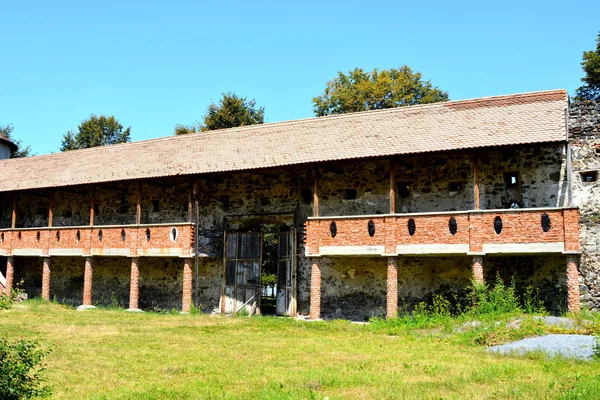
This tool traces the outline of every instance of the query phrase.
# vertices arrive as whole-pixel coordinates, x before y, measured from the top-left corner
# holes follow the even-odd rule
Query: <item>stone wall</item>
[[[597,178],[597,174],[600,173],[600,102],[585,101],[570,104],[569,132],[572,155],[573,181],[573,195],[574,205],[579,206],[580,212],[581,245],[582,251],[580,262],[580,287],[582,304],[594,309],[600,309],[600,182]],[[596,181],[587,182],[583,173],[596,171]]]

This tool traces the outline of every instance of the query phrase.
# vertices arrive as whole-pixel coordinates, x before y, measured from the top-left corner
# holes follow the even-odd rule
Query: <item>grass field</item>
[[[487,325],[465,333],[453,333],[451,323],[433,326],[380,323],[357,325],[342,321],[306,323],[284,318],[254,317],[232,317],[146,313],[129,313],[119,310],[98,309],[79,312],[65,306],[32,300],[15,304],[12,309],[0,311],[0,337],[38,339],[42,346],[53,350],[46,359],[44,375],[56,399],[209,399],[213,398],[272,399],[297,398],[307,399],[458,398],[598,398],[600,394],[600,363],[548,358],[538,354],[528,357],[505,357],[488,354],[482,344],[526,335],[543,328],[525,320],[522,331],[506,331]]]

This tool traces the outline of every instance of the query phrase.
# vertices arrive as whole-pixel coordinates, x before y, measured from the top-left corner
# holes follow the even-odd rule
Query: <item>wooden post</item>
[[[137,185],[136,192],[136,223],[137,225],[141,224],[141,198],[142,184],[140,180]]]
[[[54,198],[54,192],[51,192],[50,195],[49,200],[48,219],[48,227],[52,227],[53,225],[53,218]]]
[[[395,166],[392,159],[390,159],[389,162],[389,168],[390,178],[389,187],[390,209],[390,214],[394,214],[396,211],[396,206],[395,173]]]
[[[90,226],[92,226],[94,225],[95,213],[95,186],[92,186],[91,188],[90,201]]]
[[[474,153],[472,154],[473,166],[474,191],[474,206],[475,210],[479,210],[480,208],[480,199],[479,176],[479,162],[477,155]]]
[[[319,214],[319,196],[318,192],[319,184],[319,171],[317,167],[316,166],[313,172],[314,183],[313,190],[313,216],[318,218]]]
[[[17,199],[16,195],[13,195],[13,204],[12,208],[11,225],[11,229],[15,229],[16,228],[17,204]]]
[[[193,222],[193,201],[194,195],[195,183],[189,182],[188,183],[188,222]]]

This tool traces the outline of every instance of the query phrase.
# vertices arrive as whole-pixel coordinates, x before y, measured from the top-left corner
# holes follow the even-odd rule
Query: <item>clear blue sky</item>
[[[200,121],[208,105],[228,90],[256,100],[258,105],[264,106],[267,122],[313,117],[311,99],[322,92],[326,82],[339,72],[358,67],[383,69],[408,65],[456,99],[560,88],[573,92],[580,84],[582,51],[594,49],[596,36],[600,29],[600,1],[476,1],[470,2],[430,1],[212,1],[48,1],[0,0],[0,124],[14,124],[14,135],[30,146],[37,155],[58,151],[63,134],[94,113],[113,115],[125,126],[132,126],[132,140],[170,136],[175,124]]]

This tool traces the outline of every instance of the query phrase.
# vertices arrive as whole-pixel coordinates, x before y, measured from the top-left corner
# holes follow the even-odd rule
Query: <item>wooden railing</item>
[[[533,253],[577,253],[579,249],[579,237],[578,208],[539,208],[533,209],[484,210],[457,212],[446,212],[360,216],[316,217],[307,219],[305,230],[305,250],[307,256],[378,255],[410,255],[485,254],[508,253],[516,254]]]
[[[35,228],[5,229],[0,229],[0,256],[153,256],[165,256],[188,257],[193,256],[194,224],[190,223],[130,225]]]

